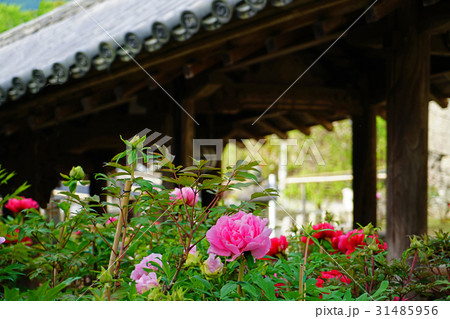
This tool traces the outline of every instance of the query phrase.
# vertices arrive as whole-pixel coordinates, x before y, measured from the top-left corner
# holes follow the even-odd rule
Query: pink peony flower
[[[155,262],[161,266],[162,268],[162,260],[161,262],[162,255],[160,254],[153,253],[148,256],[143,258],[140,263],[135,266],[135,270],[133,270],[130,276],[131,278],[137,282],[142,276],[147,275],[147,273],[146,269],[149,270],[153,270],[157,271],[158,269],[157,267],[152,265],[150,262]]]
[[[148,274],[146,274],[142,276],[137,280],[136,281],[136,288],[138,293],[141,294],[149,290],[149,289],[157,287],[159,285],[158,282],[157,277],[155,272],[151,272]]]
[[[0,237],[0,244],[3,244],[6,240],[4,237]]]
[[[111,217],[107,220],[106,225],[109,225],[113,223],[118,220],[116,217]]]
[[[269,236],[272,230],[267,227],[268,220],[264,218],[262,219],[250,213],[241,211],[236,214],[231,216],[222,216],[213,227],[206,232],[206,237],[210,244],[210,248],[208,249],[208,253],[213,253],[220,256],[232,256],[232,261],[248,250],[256,258],[262,258],[270,250],[271,244]]]
[[[176,188],[169,194],[171,195],[169,199],[175,204],[176,202],[180,201],[185,203],[186,205],[191,206],[195,206],[198,200],[198,196],[192,188],[188,187],[187,187],[180,188]]]
[[[76,237],[77,236],[81,236],[82,235],[82,231],[79,230],[75,232]]]
[[[32,199],[30,198],[23,198],[23,197],[20,199],[12,198],[6,203],[5,207],[14,213],[18,213],[26,209],[31,209],[33,208],[38,209],[39,207],[38,203]]]
[[[219,277],[223,270],[223,264],[220,259],[220,258],[215,256],[215,254],[211,253],[208,258],[201,266],[201,270],[207,277],[211,278],[215,278]]]

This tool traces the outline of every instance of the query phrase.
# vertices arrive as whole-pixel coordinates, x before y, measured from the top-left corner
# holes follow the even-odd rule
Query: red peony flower
[[[347,255],[349,255],[354,252],[356,248],[365,246],[368,243],[364,240],[365,236],[362,229],[358,230],[355,229],[343,235],[341,235],[332,239],[332,244],[333,248]],[[380,252],[387,249],[387,244],[385,243],[381,244],[380,240],[379,240],[377,235],[369,235],[369,238],[375,238],[376,243],[377,243],[380,250],[377,252]]]
[[[288,243],[285,236],[281,235],[280,238],[271,238],[271,247],[269,251],[266,255],[270,256],[274,256],[277,254],[282,253],[287,249]]]
[[[6,234],[6,239],[4,243],[7,244],[15,244],[18,242],[19,230],[20,229],[16,229],[15,232],[18,234],[13,236],[7,235]],[[34,243],[32,241],[30,238],[25,236],[21,241],[23,243],[25,243],[25,245],[30,246]]]
[[[317,239],[327,239],[331,240],[336,237],[342,235],[342,231],[338,230],[335,230],[334,226],[328,223],[319,223],[321,224],[314,225],[312,226],[313,230],[317,231],[311,236]],[[306,243],[308,238],[307,236],[302,236],[300,240],[304,243]],[[310,238],[309,243],[310,245],[314,243]]]
[[[325,281],[330,282],[330,280],[338,280],[345,284],[349,284],[351,283],[351,279],[350,279],[337,270],[332,270],[328,271],[324,271],[320,273],[322,274],[317,278],[316,286],[319,288],[323,288]],[[320,295],[319,298],[322,299],[322,295]],[[327,294],[329,293],[324,293]]]

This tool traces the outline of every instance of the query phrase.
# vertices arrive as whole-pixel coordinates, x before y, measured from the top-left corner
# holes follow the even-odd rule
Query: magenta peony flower
[[[208,258],[201,266],[201,270],[203,274],[210,278],[216,278],[220,276],[223,270],[223,264],[218,256],[217,258],[216,255],[211,253]]]
[[[12,198],[6,203],[5,207],[14,213],[18,213],[26,209],[31,209],[33,208],[38,209],[39,207],[38,203],[32,199],[30,198],[23,198],[23,197],[20,199]]]
[[[147,273],[146,269],[149,270],[153,270],[157,271],[158,269],[157,267],[152,265],[150,262],[155,262],[161,266],[162,268],[162,260],[161,262],[162,255],[160,254],[153,253],[148,256],[143,258],[140,263],[135,266],[135,270],[133,270],[130,276],[131,278],[137,282],[142,276],[147,275]]]
[[[198,200],[198,196],[192,188],[188,187],[184,187],[182,188],[176,188],[169,194],[171,195],[169,199],[174,202],[174,204],[179,201],[184,203],[189,206],[195,206]]]
[[[5,237],[0,237],[0,244],[2,244],[6,241]]]
[[[268,220],[264,218],[262,219],[250,213],[241,211],[236,214],[231,216],[222,216],[213,227],[206,232],[206,237],[210,244],[209,253],[213,253],[220,256],[232,256],[232,261],[248,250],[256,258],[262,258],[270,250],[271,244],[269,236],[272,230],[266,227]]]
[[[142,276],[137,280],[136,281],[136,288],[138,293],[141,294],[149,290],[150,289],[158,286],[158,282],[157,277],[155,272],[149,272],[151,273]]]

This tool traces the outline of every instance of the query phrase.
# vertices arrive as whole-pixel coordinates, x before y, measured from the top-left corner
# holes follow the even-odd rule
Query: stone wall
[[[445,218],[445,214],[447,214],[449,209],[448,205],[450,202],[450,108],[443,109],[433,102],[429,103],[429,177],[428,179],[430,191],[429,198],[429,212],[437,217]]]

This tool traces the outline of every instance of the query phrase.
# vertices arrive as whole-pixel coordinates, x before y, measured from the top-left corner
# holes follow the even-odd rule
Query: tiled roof
[[[242,19],[250,18],[266,7],[268,1],[274,6],[284,6],[294,0],[111,0],[74,0],[43,16],[19,26],[0,35],[0,105],[9,100],[16,100],[22,97],[26,92],[37,93],[44,87],[48,85],[65,83],[70,77],[78,78],[83,76],[92,69],[101,70],[107,69],[117,57],[123,61],[128,61],[142,50],[156,51],[169,41],[184,41],[195,35],[201,28],[212,31],[227,23],[234,17]]]

